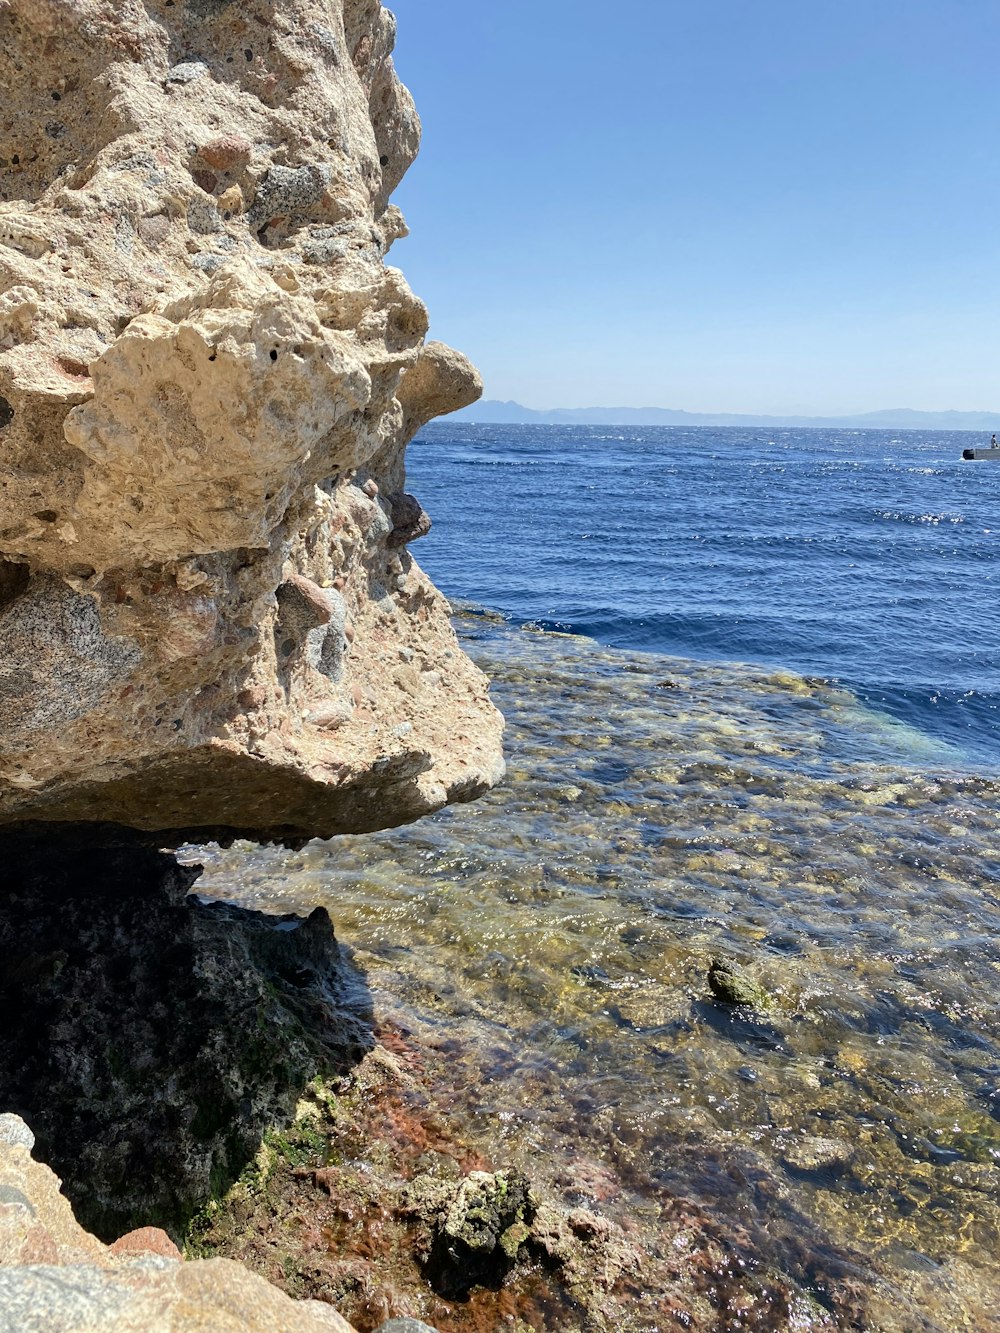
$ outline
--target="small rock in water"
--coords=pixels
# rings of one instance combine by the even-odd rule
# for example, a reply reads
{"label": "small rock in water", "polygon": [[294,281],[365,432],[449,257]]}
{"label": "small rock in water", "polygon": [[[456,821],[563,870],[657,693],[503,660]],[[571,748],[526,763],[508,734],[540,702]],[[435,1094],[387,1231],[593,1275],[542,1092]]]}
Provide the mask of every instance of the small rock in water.
{"label": "small rock in water", "polygon": [[805,1135],[790,1144],[784,1149],[782,1156],[785,1163],[795,1169],[805,1171],[815,1171],[844,1165],[850,1160],[853,1151],[851,1145],[847,1142],[829,1137]]}
{"label": "small rock in water", "polygon": [[745,1006],[759,1010],[769,1009],[772,1004],[772,999],[766,990],[749,976],[738,964],[727,960],[713,959],[708,972],[708,983],[714,998],[721,1003],[736,1006]]}

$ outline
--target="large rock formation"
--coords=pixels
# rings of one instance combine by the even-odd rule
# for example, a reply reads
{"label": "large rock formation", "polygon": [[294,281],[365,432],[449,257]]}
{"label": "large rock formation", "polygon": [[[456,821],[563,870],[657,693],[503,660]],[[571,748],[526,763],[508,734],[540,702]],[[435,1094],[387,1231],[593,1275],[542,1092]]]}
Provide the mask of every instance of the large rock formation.
{"label": "large rock formation", "polygon": [[391,62],[395,21],[377,0],[0,0],[0,597],[0,821],[97,819],[199,839],[236,832],[286,839],[387,827],[481,792],[500,775],[499,722],[482,677],[456,647],[443,601],[406,550],[430,522],[405,489],[403,447],[425,421],[477,398],[480,380],[464,357],[426,338],[427,312],[384,256],[406,227],[388,197],[416,154],[420,122]]}
{"label": "large rock formation", "polygon": [[148,1223],[166,1228],[177,1240],[205,1201],[226,1189],[253,1159],[268,1131],[292,1122],[300,1100],[317,1077],[335,1083],[349,1074],[374,1044],[372,1002],[363,978],[342,952],[323,907],[306,917],[268,915],[198,898],[192,891],[200,867],[178,865],[174,856],[143,845],[141,833],[89,825],[63,825],[57,839],[48,825],[4,833],[0,907],[0,1109],[21,1114],[32,1126],[42,1155],[58,1172],[82,1224],[106,1241]]}

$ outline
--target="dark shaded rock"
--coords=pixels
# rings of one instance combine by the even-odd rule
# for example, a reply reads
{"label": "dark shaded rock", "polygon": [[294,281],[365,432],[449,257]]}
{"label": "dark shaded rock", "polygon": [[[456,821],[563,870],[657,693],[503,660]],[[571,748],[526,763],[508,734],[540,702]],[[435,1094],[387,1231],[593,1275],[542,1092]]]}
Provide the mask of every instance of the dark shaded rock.
{"label": "dark shaded rock", "polygon": [[201,871],[142,843],[140,835],[106,826],[34,826],[3,833],[0,844],[4,872],[0,892],[0,1105],[26,1118],[36,1133],[39,1154],[55,1168],[82,1224],[107,1240],[140,1226],[160,1225],[178,1237],[191,1214],[232,1182],[259,1148],[265,1129],[291,1120],[296,1102],[313,1076],[344,1073],[372,1046],[371,1005],[362,979],[341,956],[328,915],[319,907],[307,918],[270,916],[188,896]]}
{"label": "dark shaded rock", "polygon": [[15,600],[27,589],[30,578],[30,571],[28,565],[10,561],[0,560],[0,609]]}

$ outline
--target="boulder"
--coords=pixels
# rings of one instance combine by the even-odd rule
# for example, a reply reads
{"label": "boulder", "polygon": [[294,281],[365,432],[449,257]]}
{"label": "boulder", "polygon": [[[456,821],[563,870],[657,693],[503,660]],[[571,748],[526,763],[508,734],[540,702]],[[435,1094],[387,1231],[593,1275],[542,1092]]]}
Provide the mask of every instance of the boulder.
{"label": "boulder", "polygon": [[[446,603],[413,561],[406,547],[431,521],[405,487],[404,446],[425,421],[474,401],[482,385],[463,356],[426,338],[427,312],[385,257],[406,226],[389,197],[418,150],[420,121],[391,63],[395,19],[375,0],[0,0],[0,589],[0,822],[103,820],[156,833],[163,842],[243,835],[287,840],[388,827],[481,793],[501,776],[500,723],[481,674],[457,648]],[[406,653],[419,664],[417,690],[400,676]]]}

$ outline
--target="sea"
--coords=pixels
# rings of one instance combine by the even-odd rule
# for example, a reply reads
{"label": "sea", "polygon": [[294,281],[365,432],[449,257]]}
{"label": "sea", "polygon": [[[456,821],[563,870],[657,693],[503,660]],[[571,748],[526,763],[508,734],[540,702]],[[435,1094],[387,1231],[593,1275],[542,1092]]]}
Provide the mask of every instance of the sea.
{"label": "sea", "polygon": [[768,664],[839,682],[867,706],[913,729],[913,743],[947,751],[956,763],[1000,769],[1000,466],[963,462],[962,448],[989,442],[973,434],[861,431],[499,426],[429,426],[411,450],[411,479],[439,526],[421,554],[428,571],[450,595],[500,610],[512,622],[590,636],[602,644],[703,660]]}
{"label": "sea", "polygon": [[[451,808],[403,830],[312,844],[297,852],[243,845],[209,854],[202,890],[275,912],[326,904],[383,1014],[430,1048],[447,1041],[450,1119],[490,1157],[558,1178],[601,1180],[600,1207],[653,1238],[668,1199],[687,1198],[745,1244],[749,1264],[791,1276],[816,1304],[782,1328],[844,1327],[896,1333],[997,1329],[1000,1296],[1000,464],[962,461],[962,449],[984,440],[964,433],[471,425],[447,421],[426,427],[408,453],[408,484],[435,522],[413,553],[452,602],[459,639],[493,679],[493,697],[507,718],[508,779],[476,804]],[[759,1012],[718,1004],[706,981],[715,958],[743,967],[770,997]],[[727,1315],[718,1328],[771,1326]]]}

